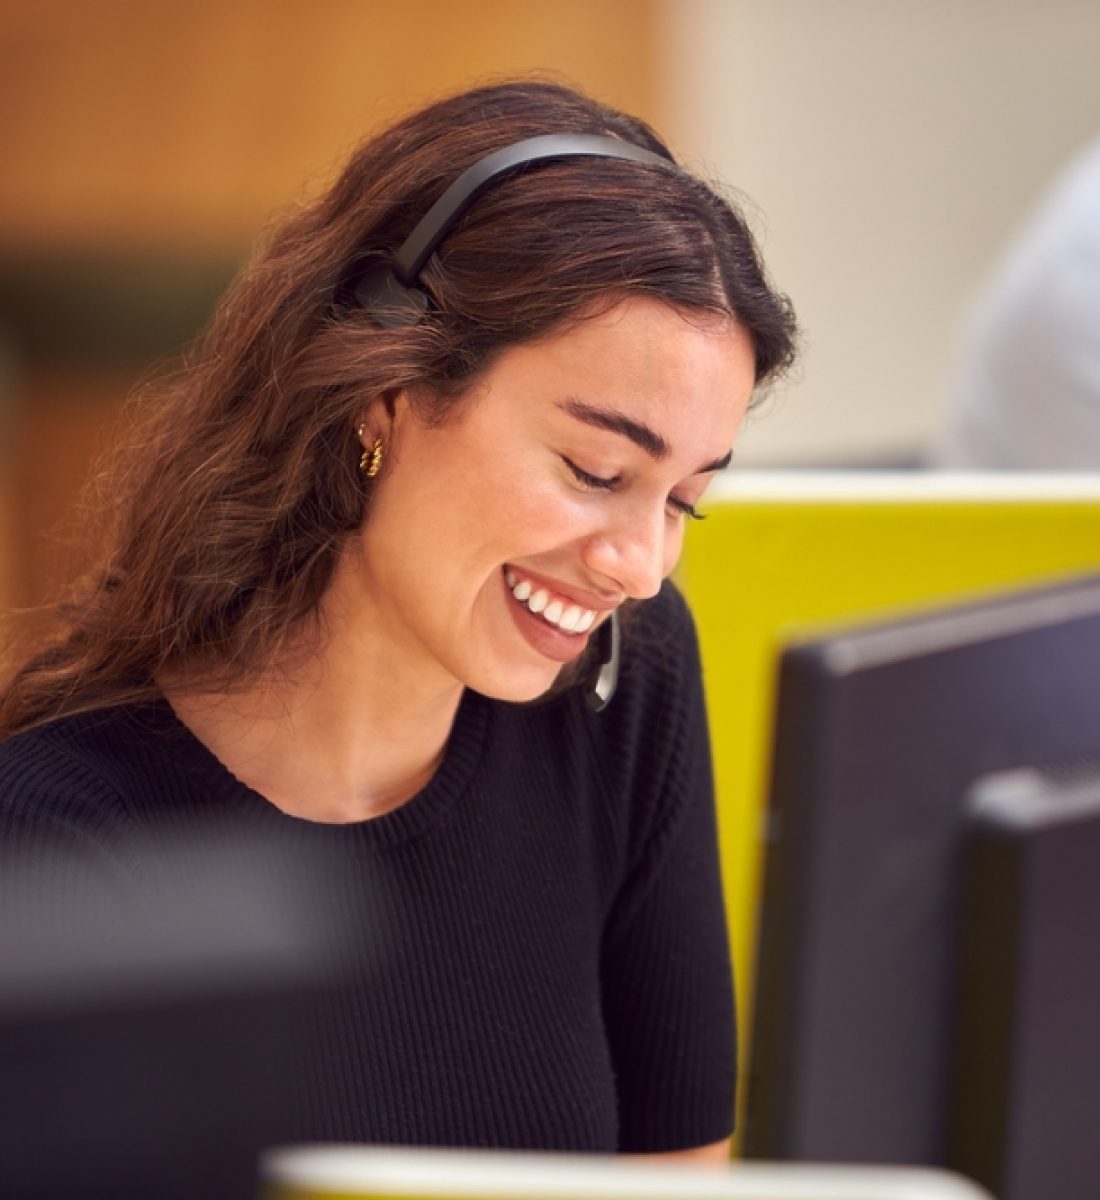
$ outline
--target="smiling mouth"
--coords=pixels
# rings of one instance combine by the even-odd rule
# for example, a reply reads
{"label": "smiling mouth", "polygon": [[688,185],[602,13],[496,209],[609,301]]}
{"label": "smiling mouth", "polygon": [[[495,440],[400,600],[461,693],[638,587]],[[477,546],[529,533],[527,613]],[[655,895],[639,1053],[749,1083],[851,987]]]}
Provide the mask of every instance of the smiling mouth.
{"label": "smiling mouth", "polygon": [[563,597],[556,596],[549,589],[526,578],[514,568],[506,568],[505,580],[514,599],[531,613],[553,628],[567,634],[582,635],[589,631],[596,619],[597,611],[584,608]]}

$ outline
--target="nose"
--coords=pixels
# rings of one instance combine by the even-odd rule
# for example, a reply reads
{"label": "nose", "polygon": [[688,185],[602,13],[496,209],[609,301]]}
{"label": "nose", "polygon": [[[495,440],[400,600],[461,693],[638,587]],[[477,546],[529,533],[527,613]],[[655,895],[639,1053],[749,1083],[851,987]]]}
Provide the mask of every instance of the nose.
{"label": "nose", "polygon": [[656,595],[664,579],[671,571],[678,557],[682,534],[680,522],[670,522],[663,505],[644,512],[635,510],[614,525],[602,528],[589,537],[584,546],[583,559],[587,567],[613,584],[629,598],[646,599]]}

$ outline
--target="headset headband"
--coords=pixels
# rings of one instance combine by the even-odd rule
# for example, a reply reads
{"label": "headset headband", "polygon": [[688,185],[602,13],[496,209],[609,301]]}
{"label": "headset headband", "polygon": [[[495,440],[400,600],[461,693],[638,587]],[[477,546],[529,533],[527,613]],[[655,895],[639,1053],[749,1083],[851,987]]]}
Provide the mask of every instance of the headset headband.
{"label": "headset headband", "polygon": [[416,283],[424,264],[474,200],[496,180],[531,163],[573,157],[613,158],[676,167],[670,158],[613,137],[575,134],[548,134],[525,139],[497,150],[468,167],[440,196],[402,244],[390,266],[374,268],[358,279],[351,288],[357,301],[384,328],[400,328],[416,324],[427,307],[428,296]]}

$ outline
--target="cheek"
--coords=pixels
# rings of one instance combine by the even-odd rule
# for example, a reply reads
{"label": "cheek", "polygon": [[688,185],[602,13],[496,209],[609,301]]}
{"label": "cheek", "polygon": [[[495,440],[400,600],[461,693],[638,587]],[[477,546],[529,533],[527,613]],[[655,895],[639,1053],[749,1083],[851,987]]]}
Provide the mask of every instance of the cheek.
{"label": "cheek", "polygon": [[365,536],[382,553],[401,556],[408,570],[414,561],[432,572],[441,586],[443,577],[439,570],[445,563],[459,570],[468,584],[471,572],[480,577],[507,561],[553,550],[583,537],[594,525],[594,499],[571,491],[549,472],[541,473],[503,453],[496,461],[473,460],[424,463],[423,469],[393,475],[380,493],[378,506],[367,517]]}
{"label": "cheek", "polygon": [[477,529],[486,543],[501,547],[505,558],[548,548],[581,535],[592,519],[592,501],[590,497],[571,492],[549,472],[521,468],[513,464],[502,464],[498,469],[488,470],[469,488],[461,503],[463,520],[469,529]]}

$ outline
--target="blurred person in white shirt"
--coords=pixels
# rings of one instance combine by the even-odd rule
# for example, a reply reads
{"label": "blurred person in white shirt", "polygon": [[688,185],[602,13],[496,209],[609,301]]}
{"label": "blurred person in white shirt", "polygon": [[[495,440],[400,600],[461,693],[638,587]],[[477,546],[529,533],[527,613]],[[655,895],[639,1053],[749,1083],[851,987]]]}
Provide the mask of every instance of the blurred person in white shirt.
{"label": "blurred person in white shirt", "polygon": [[1056,182],[1001,261],[982,293],[972,318],[951,396],[945,437],[937,452],[937,466],[965,469],[1091,470],[1100,467],[1100,138],[1078,156]]}

